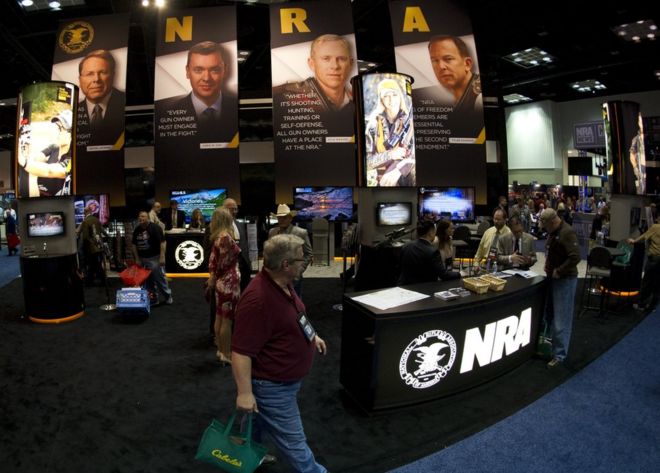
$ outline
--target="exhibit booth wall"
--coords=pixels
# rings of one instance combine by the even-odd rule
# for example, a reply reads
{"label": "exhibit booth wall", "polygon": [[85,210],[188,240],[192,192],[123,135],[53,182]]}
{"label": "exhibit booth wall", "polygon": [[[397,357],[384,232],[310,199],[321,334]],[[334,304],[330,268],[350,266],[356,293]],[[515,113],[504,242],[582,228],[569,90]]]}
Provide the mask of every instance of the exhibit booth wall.
{"label": "exhibit booth wall", "polygon": [[11,175],[11,151],[0,151],[0,190],[5,189],[13,189]]}
{"label": "exhibit booth wall", "polygon": [[412,214],[412,223],[406,227],[411,231],[416,228],[418,209],[417,188],[411,187],[400,187],[396,188],[355,188],[357,197],[358,207],[357,215],[361,233],[361,244],[368,245],[372,245],[376,242],[382,241],[387,239],[386,234],[403,226],[378,226],[376,223],[376,207],[379,202],[411,202],[413,211]]}
{"label": "exhibit booth wall", "polygon": [[516,180],[520,183],[528,183],[534,181],[545,184],[557,184],[570,185],[568,177],[568,150],[574,148],[573,138],[574,124],[602,120],[602,103],[614,100],[633,101],[639,103],[641,112],[644,117],[660,115],[660,91],[643,92],[591,98],[568,102],[557,102],[545,101],[506,107],[505,114],[509,172],[508,176],[509,184]]}
{"label": "exhibit booth wall", "polygon": [[[17,216],[21,231],[21,247],[23,256],[34,253],[39,256],[52,255],[69,255],[77,253],[75,226],[74,201],[74,196],[58,197],[26,198],[18,199],[18,209]],[[27,214],[41,212],[62,212],[64,216],[64,233],[58,236],[38,237],[29,237],[27,230]],[[46,244],[46,250],[44,253],[44,244]]]}
{"label": "exhibit booth wall", "polygon": [[610,223],[610,231],[609,238],[617,241],[626,239],[630,237],[639,235],[638,225],[631,217],[633,209],[637,208],[641,219],[644,215],[645,198],[641,196],[625,195],[612,195],[610,202],[610,214],[612,217]]}

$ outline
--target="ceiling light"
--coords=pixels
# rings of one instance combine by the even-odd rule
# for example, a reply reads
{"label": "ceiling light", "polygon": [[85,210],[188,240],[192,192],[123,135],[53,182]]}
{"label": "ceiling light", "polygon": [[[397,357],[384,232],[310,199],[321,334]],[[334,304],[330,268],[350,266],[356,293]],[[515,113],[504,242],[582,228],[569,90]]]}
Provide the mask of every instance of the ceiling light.
{"label": "ceiling light", "polygon": [[531,101],[532,99],[526,96],[516,93],[512,93],[514,94],[509,94],[503,97],[503,100],[508,104],[514,104],[524,102]]}
{"label": "ceiling light", "polygon": [[569,84],[573,89],[579,92],[590,92],[594,93],[599,90],[605,90],[606,86],[598,80],[589,79],[589,80],[580,81]]}
{"label": "ceiling light", "polygon": [[618,36],[628,41],[639,42],[644,38],[647,38],[651,40],[655,40],[655,31],[658,29],[653,20],[640,20],[636,22],[628,24],[623,24],[612,28],[612,31]]}
{"label": "ceiling light", "polygon": [[537,47],[532,47],[524,50],[512,53],[503,58],[521,67],[528,68],[539,66],[539,65],[552,63],[555,59],[551,55]]}
{"label": "ceiling light", "polygon": [[49,7],[53,9],[59,9],[61,6],[60,2],[55,0],[48,3]]}
{"label": "ceiling light", "polygon": [[149,0],[142,0],[142,6],[147,7],[149,6]]}
{"label": "ceiling light", "polygon": [[155,5],[160,8],[165,6],[165,0],[155,0]]}
{"label": "ceiling light", "polygon": [[33,0],[23,0],[20,2],[22,6],[27,7],[32,6],[34,4]]}
{"label": "ceiling light", "polygon": [[362,60],[358,60],[357,63],[358,70],[361,72],[366,72],[370,70],[374,69],[380,66],[380,64],[375,62]]}

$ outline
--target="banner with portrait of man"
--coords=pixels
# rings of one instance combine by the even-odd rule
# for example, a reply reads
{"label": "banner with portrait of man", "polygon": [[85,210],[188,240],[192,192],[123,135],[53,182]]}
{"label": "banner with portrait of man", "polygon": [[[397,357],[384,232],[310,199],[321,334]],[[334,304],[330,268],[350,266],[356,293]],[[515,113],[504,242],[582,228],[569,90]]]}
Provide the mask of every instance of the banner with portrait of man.
{"label": "banner with portrait of man", "polygon": [[355,37],[352,25],[352,13],[350,1],[294,2],[271,4],[270,9],[274,144],[276,179],[276,202],[291,202],[292,187],[315,185],[355,185],[355,110],[350,78],[357,74]]}
{"label": "banner with portrait of man", "polygon": [[124,205],[124,144],[126,75],[128,48],[129,14],[105,15],[61,21],[57,32],[52,75],[52,79],[71,82],[78,85],[80,93],[76,123],[77,178],[80,191],[85,193],[102,191],[109,193],[113,205]]}
{"label": "banner with portrait of man", "polygon": [[476,185],[478,194],[486,181],[485,136],[481,82],[474,38],[471,23],[466,11],[454,0],[391,0],[389,4],[391,17],[397,71],[414,77],[413,100],[415,119],[415,136],[419,185]]}
{"label": "banner with portrait of man", "polygon": [[231,6],[165,12],[160,18],[156,48],[155,84],[154,88],[155,110],[154,114],[156,195],[158,200],[165,200],[171,189],[223,187],[228,189],[230,195],[240,195],[238,115],[238,84],[236,24],[236,8]]}

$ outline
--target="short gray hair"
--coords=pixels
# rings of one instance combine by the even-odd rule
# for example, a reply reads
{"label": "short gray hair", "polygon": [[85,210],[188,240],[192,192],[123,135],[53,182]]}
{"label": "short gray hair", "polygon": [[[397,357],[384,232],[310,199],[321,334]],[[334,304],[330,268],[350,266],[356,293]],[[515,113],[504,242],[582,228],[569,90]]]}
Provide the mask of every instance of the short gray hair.
{"label": "short gray hair", "polygon": [[269,239],[264,244],[263,250],[264,266],[270,270],[279,270],[285,260],[291,260],[295,259],[297,250],[303,246],[304,242],[302,238],[291,234],[276,235]]}

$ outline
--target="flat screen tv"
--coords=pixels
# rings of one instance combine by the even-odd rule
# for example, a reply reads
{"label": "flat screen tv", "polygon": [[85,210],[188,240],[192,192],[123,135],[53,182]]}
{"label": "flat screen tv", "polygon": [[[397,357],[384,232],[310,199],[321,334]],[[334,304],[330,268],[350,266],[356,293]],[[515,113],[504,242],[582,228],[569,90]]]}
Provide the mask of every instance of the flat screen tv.
{"label": "flat screen tv", "polygon": [[345,221],[353,219],[353,187],[296,187],[293,192],[294,204],[294,208],[297,212],[296,218],[300,220],[310,220],[316,218],[324,218],[330,221]]}
{"label": "flat screen tv", "polygon": [[60,211],[54,211],[52,212],[39,212],[29,213],[27,216],[27,233],[29,237],[51,237],[65,235],[65,222],[64,213]]}
{"label": "flat screen tv", "polygon": [[213,188],[211,189],[204,189],[170,190],[170,200],[174,200],[178,202],[178,209],[184,211],[185,215],[185,222],[190,223],[193,210],[199,208],[203,215],[206,222],[210,222],[213,213],[216,208],[222,205],[227,197],[227,188]]}
{"label": "flat screen tv", "polygon": [[388,202],[386,203],[378,203],[376,209],[376,224],[379,226],[406,226],[412,224],[412,203],[408,202]]}
{"label": "flat screen tv", "polygon": [[470,223],[475,221],[475,187],[420,187],[418,192],[419,206],[419,215],[420,219],[432,219],[436,221],[445,218],[449,219],[453,222],[458,223]]}
{"label": "flat screen tv", "polygon": [[84,220],[84,209],[88,207],[92,209],[92,214],[98,218],[101,224],[105,226],[109,224],[109,217],[110,211],[109,198],[109,194],[88,194],[84,195],[76,195],[74,199],[74,216],[76,227]]}

